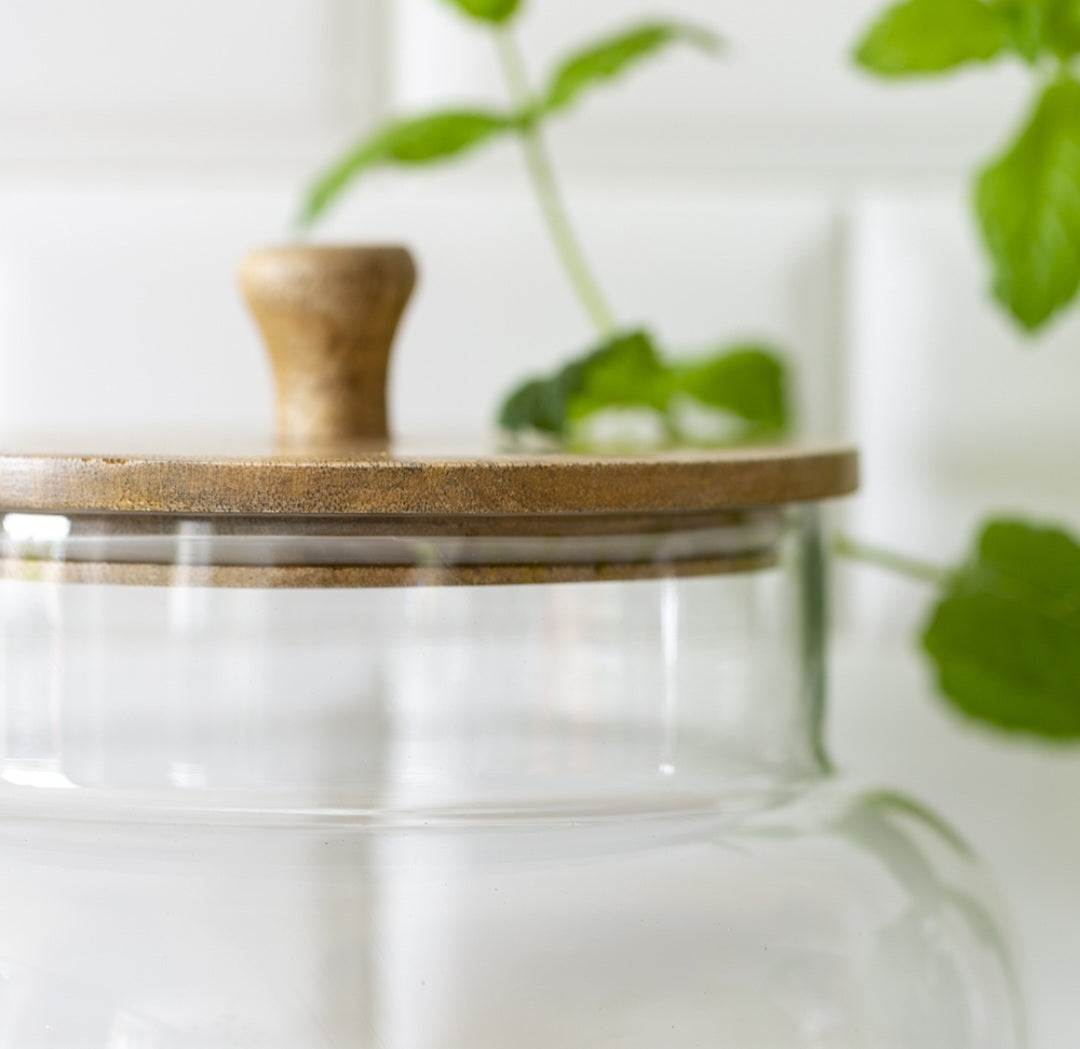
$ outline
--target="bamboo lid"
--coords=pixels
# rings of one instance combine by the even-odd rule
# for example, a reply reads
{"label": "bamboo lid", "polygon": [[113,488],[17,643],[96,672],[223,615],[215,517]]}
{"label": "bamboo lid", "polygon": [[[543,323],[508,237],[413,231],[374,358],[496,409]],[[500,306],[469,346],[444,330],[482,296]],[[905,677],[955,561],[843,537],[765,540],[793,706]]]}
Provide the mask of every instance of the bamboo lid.
{"label": "bamboo lid", "polygon": [[303,248],[261,250],[246,257],[240,274],[244,291],[269,350],[278,393],[278,434],[274,441],[206,452],[204,447],[126,448],[102,441],[77,447],[74,442],[0,449],[0,511],[21,512],[282,516],[386,515],[407,518],[479,516],[503,519],[531,515],[641,515],[696,514],[824,499],[850,493],[857,484],[856,453],[845,447],[779,447],[710,451],[681,451],[634,457],[537,454],[450,447],[414,447],[389,441],[385,393],[390,347],[415,281],[413,261],[403,248]]}

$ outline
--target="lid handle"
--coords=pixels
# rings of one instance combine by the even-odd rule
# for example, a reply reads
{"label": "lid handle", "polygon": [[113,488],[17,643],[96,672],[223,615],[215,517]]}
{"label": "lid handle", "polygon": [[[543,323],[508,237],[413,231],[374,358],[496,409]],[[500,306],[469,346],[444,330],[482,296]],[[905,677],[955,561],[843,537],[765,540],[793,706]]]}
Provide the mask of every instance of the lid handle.
{"label": "lid handle", "polygon": [[333,247],[295,246],[257,250],[244,257],[239,274],[243,291],[269,352],[277,390],[277,423],[279,437],[289,444],[388,439],[386,379],[392,342],[415,283],[416,269],[410,253],[403,247]]}

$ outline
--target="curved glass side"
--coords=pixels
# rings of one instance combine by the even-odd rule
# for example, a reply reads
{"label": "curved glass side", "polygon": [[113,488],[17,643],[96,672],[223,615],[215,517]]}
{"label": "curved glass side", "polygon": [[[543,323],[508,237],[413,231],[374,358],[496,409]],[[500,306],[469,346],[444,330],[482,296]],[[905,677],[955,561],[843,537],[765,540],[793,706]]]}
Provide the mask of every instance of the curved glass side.
{"label": "curved glass side", "polygon": [[743,814],[672,814],[660,819],[475,819],[375,830],[323,819],[290,829],[176,824],[0,822],[0,1027],[11,1046],[323,1049],[344,1045],[415,1049],[615,1044],[626,1049],[704,1045],[757,1049],[1022,1049],[1019,998],[993,895],[963,847],[905,800],[831,781],[769,809]]}
{"label": "curved glass side", "polygon": [[[813,507],[775,514],[768,544],[746,520],[733,520],[714,545],[729,571],[687,572],[684,556],[653,556],[651,577],[454,585],[422,563],[407,585],[315,587],[199,585],[182,561],[169,586],[69,576],[48,567],[72,562],[71,535],[21,540],[20,570],[0,581],[0,957],[0,1049],[337,1049],[475,1049],[487,1046],[773,1049],[1023,1049],[1021,1003],[994,893],[960,838],[912,801],[835,777],[821,747],[824,625],[820,539]],[[261,535],[222,545],[205,533],[196,548],[257,560],[298,545],[268,525]],[[396,566],[408,571],[421,536],[389,543]],[[166,560],[184,546],[154,534]],[[102,534],[97,555],[119,553]],[[577,548],[593,557],[604,535]]]}
{"label": "curved glass side", "polygon": [[[49,804],[47,796],[6,788],[77,788],[56,801],[65,811],[98,798],[112,810],[192,807],[221,815],[335,810],[365,816],[525,806],[582,811],[756,804],[819,774],[820,579],[806,568],[814,547],[811,510],[734,517],[727,526],[650,537],[649,576],[624,578],[625,561],[611,577],[549,581],[552,562],[514,563],[525,579],[535,569],[546,582],[444,586],[461,564],[449,556],[464,540],[444,536],[443,560],[433,568],[430,536],[349,535],[333,520],[299,538],[291,529],[238,534],[235,522],[223,522],[217,537],[201,523],[195,548],[186,522],[148,531],[147,543],[175,560],[173,586],[66,578],[62,570],[91,563],[123,566],[134,545],[145,559],[145,544],[129,528],[84,537],[74,553],[70,531],[49,554],[41,545],[43,530],[65,519],[18,525],[39,538],[35,560],[24,545],[18,569],[0,583],[0,804]],[[192,565],[262,560],[279,567],[301,547],[336,567],[379,556],[407,574],[412,584],[316,587],[191,585]],[[601,550],[613,559],[629,539],[621,533],[547,540],[561,566],[573,555],[591,573]],[[472,537],[476,543],[518,543],[516,537]],[[724,567],[702,573],[701,558]]]}

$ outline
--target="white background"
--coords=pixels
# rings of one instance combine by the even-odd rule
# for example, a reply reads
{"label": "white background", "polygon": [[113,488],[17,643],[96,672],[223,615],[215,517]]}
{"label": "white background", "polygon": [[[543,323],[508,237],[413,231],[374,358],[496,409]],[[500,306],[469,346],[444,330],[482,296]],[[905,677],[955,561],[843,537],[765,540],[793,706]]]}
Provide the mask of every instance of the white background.
{"label": "white background", "polygon": [[[801,413],[810,431],[851,436],[864,450],[864,494],[837,513],[848,530],[941,562],[958,556],[983,511],[1021,508],[1080,524],[1075,448],[1080,447],[1080,319],[1068,319],[1037,343],[1024,342],[985,297],[986,274],[966,204],[966,172],[1000,144],[1025,108],[1025,80],[1016,70],[974,71],[941,83],[882,87],[852,71],[846,53],[875,0],[669,0],[533,0],[522,38],[536,72],[567,43],[657,9],[705,21],[730,41],[721,62],[683,53],[580,106],[552,136],[574,213],[620,317],[649,323],[670,345],[690,349],[735,336],[760,335],[786,346],[799,372]],[[432,0],[0,0],[0,427],[44,429],[127,425],[269,427],[270,385],[260,348],[234,294],[234,265],[245,247],[286,237],[302,185],[324,160],[383,114],[447,102],[492,102],[501,96],[490,45]],[[927,672],[908,649],[927,596],[916,587],[841,568],[833,681],[833,746],[845,767],[910,789],[958,822],[992,865],[1012,905],[1031,1003],[1035,1049],[1074,1046],[1080,1027],[1074,988],[1080,964],[1080,840],[1072,813],[1080,788],[1080,753],[991,736],[962,725],[935,700]],[[393,409],[399,430],[477,428],[510,382],[586,345],[590,334],[556,267],[511,148],[501,147],[446,172],[373,177],[319,232],[325,239],[406,241],[417,251],[424,279],[397,346]]]}

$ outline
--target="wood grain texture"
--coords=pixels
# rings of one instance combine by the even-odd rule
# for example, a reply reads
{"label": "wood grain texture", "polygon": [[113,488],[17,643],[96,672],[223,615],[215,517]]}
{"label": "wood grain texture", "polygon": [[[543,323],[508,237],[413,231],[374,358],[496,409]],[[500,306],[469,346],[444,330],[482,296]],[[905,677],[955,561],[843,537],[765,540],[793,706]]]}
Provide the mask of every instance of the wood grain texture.
{"label": "wood grain texture", "polygon": [[0,454],[0,511],[79,512],[129,512],[198,515],[471,515],[682,514],[820,500],[848,494],[857,487],[857,456],[844,446],[789,447],[716,451],[680,451],[641,457],[495,454],[487,457],[447,457],[382,451],[282,453],[251,457],[102,455],[78,454]]}
{"label": "wood grain texture", "polygon": [[390,353],[397,327],[415,284],[416,270],[410,253],[402,247],[322,247],[294,246],[253,251],[244,258],[240,271],[241,286],[269,352],[276,383],[278,434],[283,441],[301,444],[316,441],[388,438],[386,391]]}

